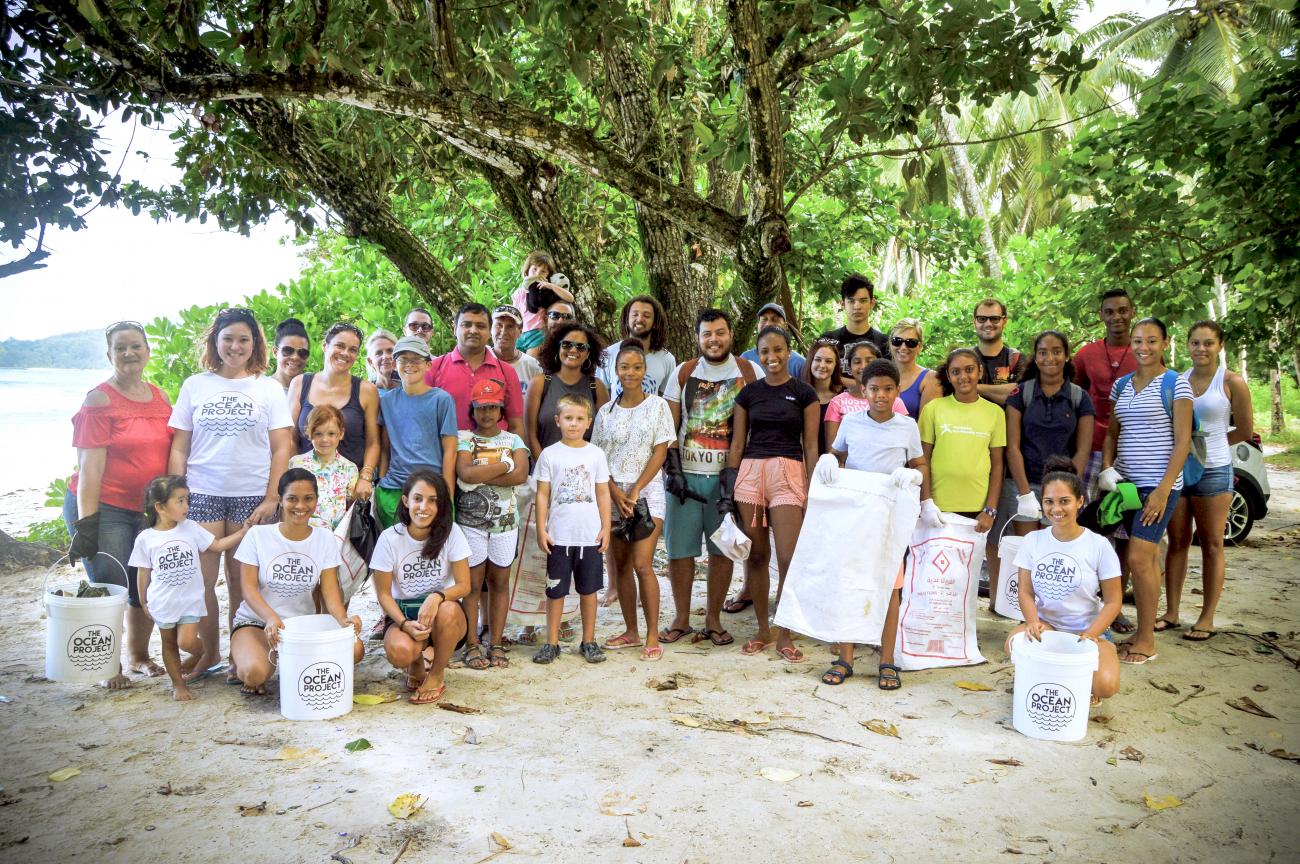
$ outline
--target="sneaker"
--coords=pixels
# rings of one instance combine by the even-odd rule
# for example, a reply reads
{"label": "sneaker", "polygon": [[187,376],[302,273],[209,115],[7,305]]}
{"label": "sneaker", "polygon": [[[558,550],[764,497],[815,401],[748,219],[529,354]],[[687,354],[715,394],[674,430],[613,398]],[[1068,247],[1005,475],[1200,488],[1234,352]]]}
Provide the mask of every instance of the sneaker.
{"label": "sneaker", "polygon": [[558,644],[550,643],[544,643],[533,656],[532,661],[539,664],[549,664],[555,660],[560,654],[560,649]]}
{"label": "sneaker", "polygon": [[589,663],[598,663],[603,662],[607,659],[604,651],[596,641],[590,642],[581,642],[579,646],[579,651],[584,658]]}

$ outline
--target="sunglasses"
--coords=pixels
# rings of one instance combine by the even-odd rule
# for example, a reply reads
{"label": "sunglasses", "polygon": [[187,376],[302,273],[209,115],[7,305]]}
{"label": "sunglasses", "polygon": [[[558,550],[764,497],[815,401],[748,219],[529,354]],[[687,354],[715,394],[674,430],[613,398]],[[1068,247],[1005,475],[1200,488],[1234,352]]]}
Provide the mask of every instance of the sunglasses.
{"label": "sunglasses", "polygon": [[433,325],[429,323],[408,322],[405,326],[408,331],[427,333],[432,331]]}
{"label": "sunglasses", "polygon": [[137,321],[127,320],[123,320],[109,325],[105,330],[105,335],[110,336],[116,332],[129,329],[138,331],[143,334],[145,331],[143,325]]}
{"label": "sunglasses", "polygon": [[915,349],[921,344],[919,339],[913,338],[891,337],[891,344],[895,347],[901,347],[905,346],[909,348]]}
{"label": "sunglasses", "polygon": [[974,317],[977,324],[995,323],[1004,320],[1006,316],[1004,315],[975,315]]}
{"label": "sunglasses", "polygon": [[558,321],[565,320],[563,321],[574,320],[575,316],[571,313],[557,312],[552,311],[547,313],[547,318],[550,320]]}
{"label": "sunglasses", "polygon": [[306,348],[298,348],[296,349],[291,346],[285,345],[278,350],[281,357],[288,358],[296,355],[301,360],[307,360],[310,354],[310,349]]}
{"label": "sunglasses", "polygon": [[569,340],[561,340],[560,345],[562,350],[576,351],[583,354],[591,349],[589,343],[583,342],[577,342]]}

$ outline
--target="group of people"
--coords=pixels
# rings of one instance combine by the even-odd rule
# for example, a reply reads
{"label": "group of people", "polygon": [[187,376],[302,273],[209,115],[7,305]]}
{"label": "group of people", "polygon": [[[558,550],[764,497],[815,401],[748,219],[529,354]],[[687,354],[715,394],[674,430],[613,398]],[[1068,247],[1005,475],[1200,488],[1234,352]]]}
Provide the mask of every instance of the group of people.
{"label": "group of people", "polygon": [[[730,315],[719,309],[700,310],[693,324],[698,355],[680,362],[666,349],[668,320],[655,297],[633,296],[620,312],[620,340],[610,344],[578,316],[568,281],[544,252],[531,254],[511,303],[463,305],[454,315],[455,348],[437,357],[429,348],[434,318],[425,308],[409,310],[400,335],[338,322],[323,334],[323,369],[308,372],[312,338],[296,318],[279,323],[270,346],[249,309],[223,308],[206,332],[199,373],[185,380],[174,405],[143,377],[150,350],[143,326],[123,320],[105,330],[113,375],[89,394],[73,421],[79,465],[64,506],[74,548],[92,580],[127,586],[126,671],[171,677],[176,699],[192,698],[189,682],[221,672],[217,577],[225,553],[230,648],[225,677],[248,694],[263,693],[285,618],[323,612],[356,631],[355,658],[363,656],[362,621],[347,609],[356,584],[341,579],[337,527],[359,508],[371,512],[382,529],[368,563],[382,615],[373,632],[418,705],[440,700],[454,656],[476,671],[509,666],[506,627],[512,569],[528,537],[546,557],[546,625],[513,640],[537,644],[533,662],[547,664],[562,656],[564,598],[577,591],[581,621],[578,654],[595,664],[611,649],[636,649],[650,662],[683,638],[724,646],[736,641],[721,618],[753,606],[758,628],[739,650],[752,656],[772,648],[788,663],[807,660],[788,630],[770,625],[770,564],[775,559],[777,603],[801,533],[809,487],[846,469],[920,478],[921,522],[940,527],[949,513],[968,518],[988,537],[989,572],[997,584],[997,540],[1007,528],[1027,538],[1015,560],[1028,636],[1054,627],[1102,642],[1095,696],[1118,688],[1118,662],[1145,663],[1157,655],[1156,632],[1176,628],[1193,524],[1200,538],[1205,583],[1202,613],[1184,639],[1211,639],[1223,577],[1223,534],[1232,483],[1230,444],[1252,435],[1250,396],[1241,378],[1219,365],[1224,333],[1215,321],[1199,322],[1189,332],[1190,369],[1180,375],[1164,367],[1169,335],[1160,320],[1135,318],[1133,302],[1120,290],[1100,298],[1106,336],[1073,352],[1064,332],[1044,329],[1024,355],[1002,341],[1009,310],[991,297],[973,309],[975,344],[950,351],[936,369],[923,368],[924,324],[903,318],[886,333],[871,326],[875,290],[867,277],[851,274],[840,286],[844,325],[819,337],[801,357],[783,307],[763,306],[754,347],[738,356]],[[881,638],[878,687],[903,686],[893,655],[902,583],[899,571]],[[728,515],[749,541],[744,586],[728,599],[733,563],[714,540]],[[1065,554],[1080,565],[1070,591],[1040,590],[1037,574]],[[597,595],[607,584],[606,599],[620,605],[624,629],[600,643],[594,635]],[[654,555],[662,532],[675,614],[662,628]],[[690,616],[696,559],[707,554],[707,601],[698,632]],[[1085,504],[1114,495],[1109,540],[1086,526]],[[852,676],[855,645],[842,645],[822,681],[837,685]],[[1159,617],[1160,541],[1168,529],[1166,611]],[[1134,582],[1136,629],[1120,613],[1125,574]],[[153,626],[162,632],[163,669],[148,656]],[[1109,630],[1133,635],[1115,648],[1105,640]],[[366,377],[352,374],[364,347]]]}

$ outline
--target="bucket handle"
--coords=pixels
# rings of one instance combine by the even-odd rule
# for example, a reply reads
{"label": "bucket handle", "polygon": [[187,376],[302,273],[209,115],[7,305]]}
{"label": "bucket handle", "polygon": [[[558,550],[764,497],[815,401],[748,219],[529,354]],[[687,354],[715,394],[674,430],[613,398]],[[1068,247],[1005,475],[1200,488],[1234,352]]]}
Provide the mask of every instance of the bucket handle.
{"label": "bucket handle", "polygon": [[[69,559],[70,551],[62,556],[47,568],[42,584],[42,601],[43,605],[48,605],[45,599],[48,595],[48,582],[53,573],[56,568]],[[130,581],[129,572],[119,559],[107,552],[99,551],[96,556],[102,555],[112,560],[121,569],[127,583],[128,591]]]}

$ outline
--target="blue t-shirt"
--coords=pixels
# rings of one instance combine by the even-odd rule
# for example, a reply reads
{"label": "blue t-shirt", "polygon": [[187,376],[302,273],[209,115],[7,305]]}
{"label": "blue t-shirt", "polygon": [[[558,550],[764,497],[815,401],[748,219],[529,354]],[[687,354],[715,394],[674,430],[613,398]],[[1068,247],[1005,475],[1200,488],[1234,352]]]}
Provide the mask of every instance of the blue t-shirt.
{"label": "blue t-shirt", "polygon": [[1070,401],[1068,391],[1069,384],[1064,384],[1052,397],[1044,394],[1040,382],[1035,379],[1031,403],[1027,410],[1024,404],[1022,386],[1018,386],[1006,400],[1005,408],[1014,408],[1021,413],[1020,451],[1024,461],[1027,481],[1032,484],[1040,483],[1048,457],[1056,455],[1074,458],[1074,433],[1080,418],[1097,414],[1087,391],[1083,391],[1076,412]]}
{"label": "blue t-shirt", "polygon": [[[787,364],[788,371],[792,378],[799,379],[806,364],[805,358],[797,352],[791,352],[788,359]],[[750,360],[761,368],[763,368],[756,346],[744,352],[739,356]]]}
{"label": "blue t-shirt", "polygon": [[390,457],[387,471],[379,483],[382,489],[400,489],[416,467],[427,466],[441,473],[443,465],[442,436],[449,436],[455,439],[458,433],[455,402],[448,393],[436,386],[422,395],[409,395],[401,386],[380,392],[380,425],[386,427],[390,445]]}

